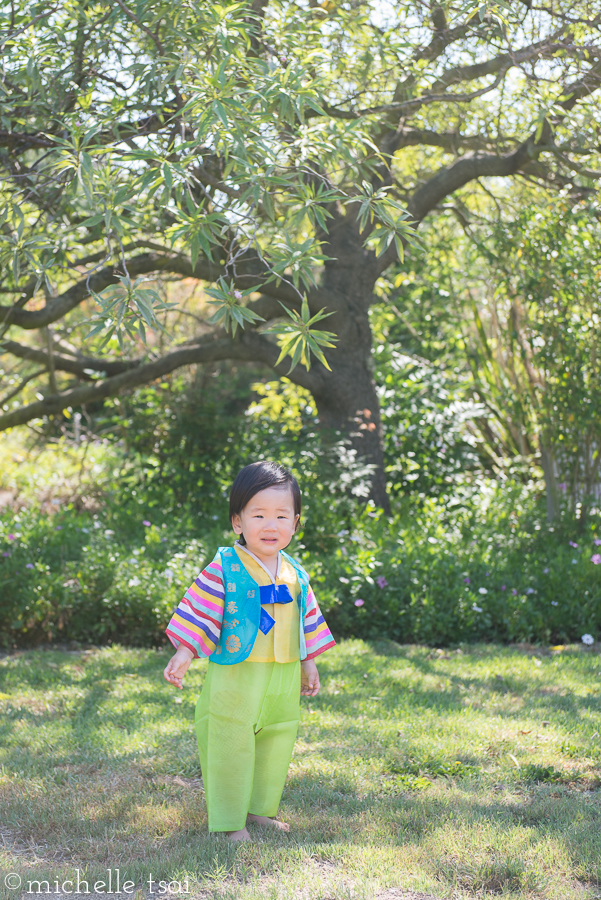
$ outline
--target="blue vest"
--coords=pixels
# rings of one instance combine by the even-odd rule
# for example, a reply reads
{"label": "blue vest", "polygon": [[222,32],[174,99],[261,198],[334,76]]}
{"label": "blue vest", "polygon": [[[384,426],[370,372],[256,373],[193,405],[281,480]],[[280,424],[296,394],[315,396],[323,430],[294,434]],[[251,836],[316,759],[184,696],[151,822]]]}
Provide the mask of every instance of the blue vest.
{"label": "blue vest", "polygon": [[[266,596],[275,596],[273,589],[261,588],[249,574],[232,547],[222,548],[218,549],[222,560],[224,589],[225,589],[223,622],[219,642],[210,657],[211,661],[221,665],[231,665],[244,661],[250,654],[254,645],[260,625],[271,617],[261,607],[261,593],[266,591]],[[289,555],[281,551],[283,558],[295,569],[301,589],[298,599],[300,658],[303,659],[307,656],[304,631],[304,620],[309,584],[309,577],[301,565]],[[271,627],[268,620],[266,626],[265,634]],[[264,603],[274,601],[263,599]]]}

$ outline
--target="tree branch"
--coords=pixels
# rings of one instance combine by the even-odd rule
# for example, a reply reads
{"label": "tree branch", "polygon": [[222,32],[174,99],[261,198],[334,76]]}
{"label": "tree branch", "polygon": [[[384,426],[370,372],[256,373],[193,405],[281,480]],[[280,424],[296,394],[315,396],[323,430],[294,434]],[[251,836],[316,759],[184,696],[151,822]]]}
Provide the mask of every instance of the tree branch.
{"label": "tree branch", "polygon": [[[344,110],[324,104],[324,110],[334,118],[349,119],[357,119],[367,115],[381,113],[401,115],[414,114],[424,105],[440,102],[468,102],[486,93],[498,85],[509,69],[532,59],[546,55],[558,50],[566,50],[564,44],[555,44],[563,29],[543,40],[514,51],[510,51],[483,62],[469,65],[455,66],[444,71],[432,84],[428,92],[420,96],[401,99],[403,95],[409,93],[413,85],[406,82],[398,86],[392,102],[356,111]],[[447,88],[454,84],[473,81],[491,75],[497,76],[491,84],[476,91],[459,94],[447,94]]]}
{"label": "tree branch", "polygon": [[[128,371],[141,365],[143,359],[125,360],[110,360],[81,356],[74,359],[53,354],[54,369],[76,375],[85,380],[90,380],[90,374],[84,370],[103,372],[108,376],[113,376]],[[51,368],[49,354],[44,351],[9,340],[0,342],[0,351],[9,353],[19,358],[41,364],[47,369]]]}
{"label": "tree branch", "polygon": [[[157,48],[162,57],[166,56],[165,48],[162,43],[156,34],[155,34],[142,23],[136,14],[129,9],[122,0],[116,0],[118,5],[128,18],[136,24],[153,42]],[[173,83],[172,88],[180,108],[184,106],[184,101],[177,86]]]}
{"label": "tree branch", "polygon": [[[416,190],[408,204],[408,210],[415,223],[419,224],[430,211],[442,200],[472,180],[486,176],[506,177],[515,174],[535,159],[542,150],[548,138],[549,126],[543,129],[539,143],[532,136],[511,153],[502,156],[490,155],[482,156],[474,155],[464,156],[449,166],[442,168],[424,184]],[[378,272],[383,272],[396,258],[396,249],[393,244],[378,260]]]}
{"label": "tree branch", "polygon": [[[287,362],[275,366],[279,353],[278,347],[260,335],[252,332],[243,332],[236,339],[217,337],[181,347],[156,360],[93,384],[80,386],[62,393],[48,396],[41,400],[0,416],[0,431],[27,423],[33,419],[60,413],[66,408],[101,401],[124,391],[150,382],[186,365],[229,359],[236,359],[263,363],[273,369],[280,375],[287,375]],[[311,391],[323,386],[323,379],[327,372],[320,363],[307,372],[298,366],[293,373],[293,380]]]}
{"label": "tree branch", "polygon": [[[451,165],[440,170],[415,192],[408,205],[409,211],[417,224],[443,199],[470,181],[485,176],[507,177],[525,169],[538,159],[541,152],[554,149],[550,143],[552,139],[551,125],[546,121],[538,141],[533,134],[514,151],[506,155],[464,156]],[[560,105],[567,111],[571,110],[577,101],[591,94],[601,86],[601,60],[589,69],[586,76],[565,87],[562,91],[563,100]],[[391,247],[379,260],[379,272],[383,271],[394,260],[396,251]],[[561,120],[558,118],[553,124],[557,125]]]}
{"label": "tree branch", "polygon": [[[546,122],[538,141],[533,134],[513,152],[502,156],[479,156],[475,155],[459,159],[452,165],[441,170],[417,190],[410,202],[409,209],[416,221],[421,221],[427,213],[442,199],[473,179],[485,176],[499,176],[504,177],[515,174],[537,158],[546,149],[552,149],[549,143],[551,139],[551,125]],[[593,93],[601,87],[601,59],[585,75],[562,89],[563,100],[559,103],[566,111],[570,111],[578,101]],[[562,120],[558,117],[553,124],[557,125]]]}
{"label": "tree branch", "polygon": [[[115,266],[107,266],[87,278],[82,279],[40,310],[23,310],[16,305],[9,307],[0,306],[0,324],[15,325],[28,330],[44,327],[60,319],[83,302],[92,292],[99,293],[109,286],[119,282]],[[140,275],[167,272],[212,282],[227,273],[223,267],[200,257],[194,269],[188,257],[176,255],[164,255],[146,252],[127,261],[127,269],[132,278]],[[293,305],[298,302],[298,295],[294,288],[281,281],[279,285],[274,282],[264,283],[271,273],[256,254],[249,254],[240,258],[236,263],[237,275],[235,282],[238,287],[245,289],[256,286],[264,294]],[[321,291],[312,291],[318,304]],[[138,242],[138,246],[144,246],[144,242]]]}
{"label": "tree branch", "polygon": [[531,137],[511,153],[500,156],[492,155],[480,156],[476,155],[464,156],[451,165],[441,169],[415,192],[409,203],[409,210],[413,218],[418,222],[443,199],[470,181],[483,176],[507,177],[517,172],[541,152],[535,140]]}
{"label": "tree branch", "polygon": [[479,135],[466,136],[456,132],[446,132],[440,133],[427,129],[419,130],[400,130],[394,144],[394,152],[406,147],[423,145],[436,146],[454,153],[458,153],[460,146],[473,150],[489,150],[493,142]]}
{"label": "tree branch", "polygon": [[432,90],[443,89],[453,84],[475,80],[521,64],[535,58],[550,54],[558,50],[566,50],[565,45],[556,43],[565,29],[563,27],[553,34],[544,39],[517,50],[511,50],[505,53],[479,63],[455,66],[444,71],[432,86]]}
{"label": "tree branch", "polygon": [[578,101],[589,95],[599,88],[601,84],[601,59],[582,77],[563,88],[562,94],[566,99],[559,103],[566,111],[570,111]]}
{"label": "tree branch", "polygon": [[[116,141],[126,141],[136,137],[148,136],[156,133],[165,127],[171,128],[171,118],[177,114],[177,107],[174,103],[166,106],[161,110],[144,117],[136,122],[128,122],[116,123],[109,129],[98,134],[97,139],[100,144],[106,144]],[[21,153],[32,148],[39,149],[50,149],[60,146],[56,140],[49,134],[18,132],[0,130],[0,146],[6,146],[14,153]]]}
{"label": "tree branch", "polygon": [[21,381],[14,389],[7,394],[4,398],[0,399],[0,409],[3,406],[24,389],[25,386],[32,380],[45,372],[47,368],[42,368],[31,373],[23,379]]}
{"label": "tree branch", "polygon": [[405,101],[388,103],[366,108],[356,111],[341,110],[324,104],[324,110],[334,118],[356,120],[366,116],[380,113],[404,115],[415,114],[422,106],[440,102],[468,102],[495,89],[502,80],[510,66],[500,71],[492,83],[469,93],[444,94],[446,87],[442,87],[443,93],[428,93]]}
{"label": "tree branch", "polygon": [[49,16],[53,13],[58,10],[59,6],[55,6],[35,16],[24,25],[15,31],[9,34],[0,45],[0,51],[3,50],[7,43],[25,31],[38,21]]}

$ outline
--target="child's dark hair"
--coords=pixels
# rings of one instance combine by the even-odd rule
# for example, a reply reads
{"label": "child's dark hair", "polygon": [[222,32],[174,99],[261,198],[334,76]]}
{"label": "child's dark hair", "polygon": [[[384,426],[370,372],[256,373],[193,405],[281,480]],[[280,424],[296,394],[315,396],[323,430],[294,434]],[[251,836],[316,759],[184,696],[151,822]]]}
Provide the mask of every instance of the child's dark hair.
{"label": "child's dark hair", "polygon": [[[301,492],[297,481],[293,475],[282,466],[270,461],[259,461],[244,467],[237,475],[231,488],[229,500],[229,513],[231,522],[234,515],[239,515],[255,495],[261,491],[270,487],[283,488],[289,487],[292,492],[295,516],[301,516]],[[240,534],[239,542],[244,545],[245,541],[244,536]]]}

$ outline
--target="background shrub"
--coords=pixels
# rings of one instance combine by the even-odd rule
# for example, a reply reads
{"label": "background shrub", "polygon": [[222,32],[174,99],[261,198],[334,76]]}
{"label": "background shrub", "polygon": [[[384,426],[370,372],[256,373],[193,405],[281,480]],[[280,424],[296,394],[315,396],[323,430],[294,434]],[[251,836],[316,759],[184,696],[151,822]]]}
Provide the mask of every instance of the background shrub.
{"label": "background shrub", "polygon": [[[346,459],[346,471],[355,495],[336,480],[335,456],[346,451],[341,447],[311,455],[304,448],[292,463],[302,477],[306,500],[303,528],[289,549],[305,563],[324,614],[336,635],[444,645],[473,640],[563,643],[601,634],[601,568],[598,564],[598,518],[589,518],[585,533],[576,533],[567,521],[549,529],[542,519],[539,498],[529,486],[481,480],[459,499],[413,497],[401,502],[390,519],[361,499],[362,469]],[[224,526],[225,498],[216,518],[200,514],[192,521],[187,509],[179,521],[172,511],[162,523],[156,511],[145,511],[137,504],[90,514],[68,507],[53,516],[29,509],[4,514],[0,523],[1,642],[6,648],[61,639],[97,643],[116,641],[133,645],[155,645],[164,641],[164,628],[182,593],[220,545],[232,543],[232,533]]]}

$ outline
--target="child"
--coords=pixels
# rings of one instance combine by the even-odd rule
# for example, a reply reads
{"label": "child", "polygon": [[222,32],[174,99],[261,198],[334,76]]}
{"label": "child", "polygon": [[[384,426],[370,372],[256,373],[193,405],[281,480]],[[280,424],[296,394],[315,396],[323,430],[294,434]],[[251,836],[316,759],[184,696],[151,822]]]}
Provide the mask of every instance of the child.
{"label": "child", "polygon": [[221,548],[187,591],[165,631],[177,650],[165,669],[164,678],[179,688],[193,658],[210,657],[206,679],[196,709],[196,731],[211,832],[227,832],[232,841],[249,840],[247,821],[288,831],[288,826],[275,820],[296,737],[300,711],[300,695],[315,696],[321,687],[314,658],[335,643],[319,609],[306,573],[297,561],[284,552],[300,522],[301,498],[298,482],[283,467],[271,462],[257,462],[240,470],[230,492],[230,522],[239,538],[232,548]]}

